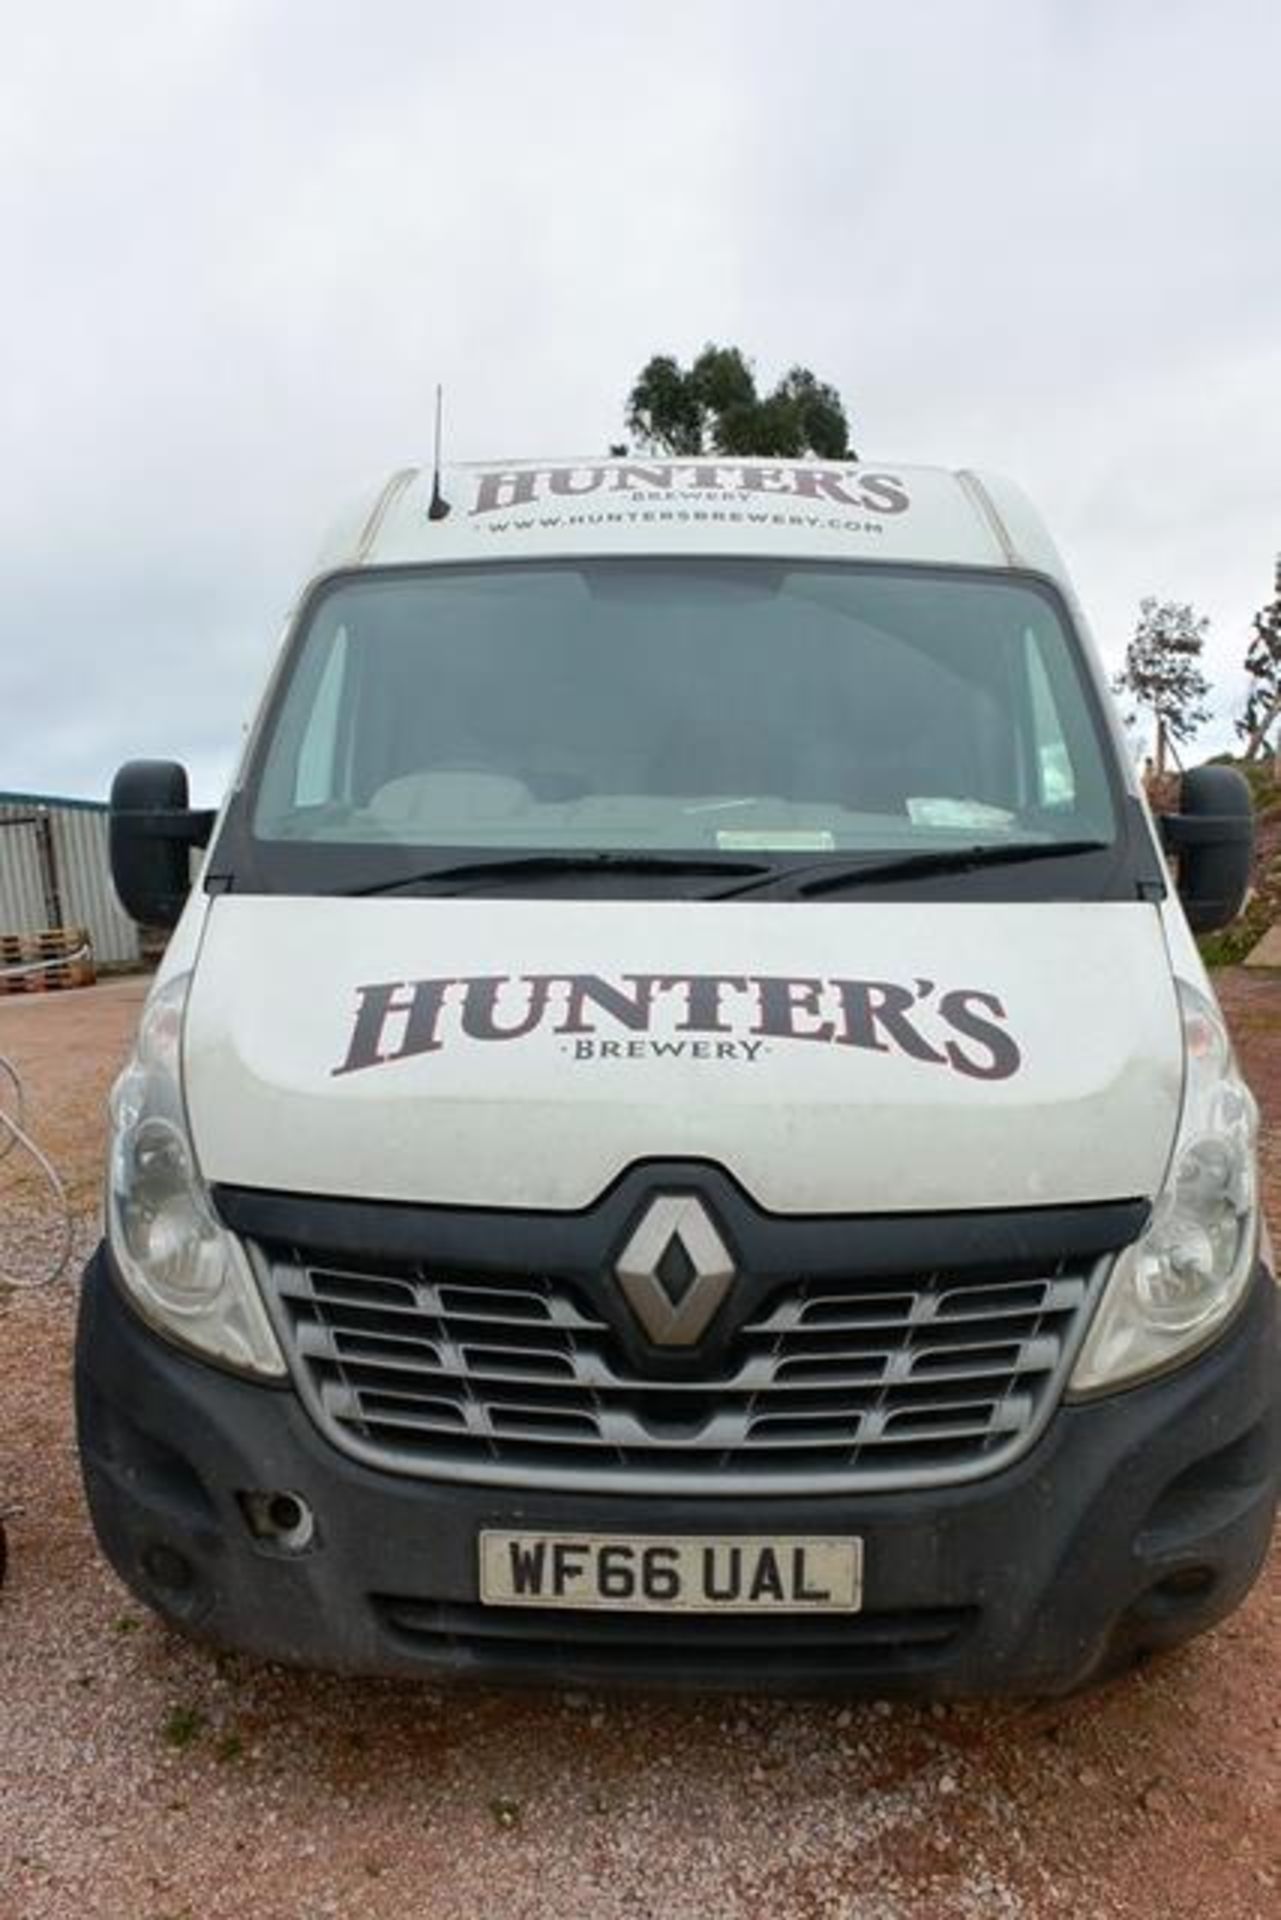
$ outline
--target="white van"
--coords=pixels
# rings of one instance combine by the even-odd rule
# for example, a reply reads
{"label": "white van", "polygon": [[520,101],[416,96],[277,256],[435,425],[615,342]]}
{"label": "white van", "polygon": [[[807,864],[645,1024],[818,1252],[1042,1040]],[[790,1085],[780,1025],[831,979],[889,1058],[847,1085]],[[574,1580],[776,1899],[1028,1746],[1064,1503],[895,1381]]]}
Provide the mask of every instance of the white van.
{"label": "white van", "polygon": [[[106,1240],[85,1275],[78,1355],[79,1444],[100,1543],[135,1593],[193,1635],[286,1662],[420,1675],[930,1693],[1064,1690],[1211,1625],[1242,1600],[1266,1553],[1279,1484],[1278,1309],[1259,1226],[1254,1112],[1191,935],[1240,909],[1252,844],[1245,784],[1221,767],[1186,776],[1181,814],[1154,827],[1057,551],[1016,489],[972,472],[801,463],[608,461],[402,472],[333,539],[301,597],[228,800],[217,819],[190,811],[181,767],[133,762],[113,790],[116,885],[136,917],[177,924],[114,1100]],[[189,844],[209,845],[188,897]]]}

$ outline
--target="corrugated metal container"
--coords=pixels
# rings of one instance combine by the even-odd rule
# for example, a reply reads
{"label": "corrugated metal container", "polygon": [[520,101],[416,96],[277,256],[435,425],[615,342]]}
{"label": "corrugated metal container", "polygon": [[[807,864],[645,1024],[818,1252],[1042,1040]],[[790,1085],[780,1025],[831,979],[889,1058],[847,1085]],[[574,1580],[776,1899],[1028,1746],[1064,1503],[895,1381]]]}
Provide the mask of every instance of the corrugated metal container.
{"label": "corrugated metal container", "polygon": [[137,962],[141,953],[138,929],[120,905],[111,880],[108,847],[108,810],[106,804],[48,796],[0,793],[0,935],[35,931],[56,926],[85,926],[90,932],[98,966]]}

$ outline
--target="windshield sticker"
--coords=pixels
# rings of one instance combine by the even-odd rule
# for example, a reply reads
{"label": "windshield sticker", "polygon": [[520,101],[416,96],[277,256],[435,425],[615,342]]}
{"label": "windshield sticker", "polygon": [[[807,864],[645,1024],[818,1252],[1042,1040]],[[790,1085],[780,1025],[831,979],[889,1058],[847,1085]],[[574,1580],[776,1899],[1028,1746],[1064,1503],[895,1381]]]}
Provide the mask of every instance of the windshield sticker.
{"label": "windshield sticker", "polygon": [[971,988],[941,988],[925,977],[906,984],[880,980],[778,976],[535,974],[387,981],[360,986],[344,1059],[330,1071],[336,1077],[435,1053],[463,1042],[514,1042],[543,1029],[560,1038],[563,1052],[573,1061],[695,1060],[755,1064],[778,1043],[816,1043],[899,1056],[980,1080],[1007,1080],[1020,1069],[1023,1052],[1007,1028],[1004,1004],[993,992]]}
{"label": "windshield sticker", "polygon": [[907,814],[914,825],[938,828],[1009,827],[1015,823],[1016,815],[1002,808],[975,800],[944,797],[907,797],[906,805]]}
{"label": "windshield sticker", "polygon": [[[911,504],[907,489],[898,475],[815,465],[782,466],[729,462],[664,463],[660,462],[508,468],[483,471],[476,476],[476,495],[468,516],[473,519],[499,513],[510,514],[556,502],[573,502],[591,495],[593,507],[627,508],[675,501],[710,503],[713,509],[729,506],[768,508],[773,504],[801,501],[879,517],[858,525],[864,530],[879,529],[879,518],[904,513]],[[713,513],[692,513],[691,518],[772,519],[769,512]],[[814,524],[830,524],[831,515],[814,516]],[[636,516],[621,512],[603,516],[623,520]],[[518,521],[517,526],[547,523],[542,513],[536,522]]]}
{"label": "windshield sticker", "polygon": [[830,829],[754,828],[735,829],[721,828],[716,831],[716,845],[723,850],[774,851],[834,851],[836,847],[835,835]]}

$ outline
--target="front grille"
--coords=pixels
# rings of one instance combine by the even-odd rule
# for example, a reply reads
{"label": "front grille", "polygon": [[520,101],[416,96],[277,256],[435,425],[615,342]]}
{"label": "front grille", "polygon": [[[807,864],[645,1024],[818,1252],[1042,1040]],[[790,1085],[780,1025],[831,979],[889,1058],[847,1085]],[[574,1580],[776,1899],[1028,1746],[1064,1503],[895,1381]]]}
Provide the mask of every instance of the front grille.
{"label": "front grille", "polygon": [[371,1601],[379,1622],[407,1647],[444,1663],[482,1664],[487,1671],[571,1669],[580,1676],[641,1683],[715,1684],[718,1674],[740,1680],[747,1669],[757,1684],[867,1678],[881,1685],[927,1671],[950,1658],[978,1621],[978,1608],[961,1606],[826,1616],[749,1617],[637,1614],[578,1609],[540,1611],[377,1595]]}
{"label": "front grille", "polygon": [[1060,1268],[1036,1278],[796,1279],[769,1290],[696,1377],[650,1372],[634,1359],[585,1286],[545,1275],[510,1275],[279,1259],[269,1262],[272,1297],[300,1388],[319,1425],[350,1454],[390,1469],[472,1481],[693,1492],[908,1486],[971,1478],[995,1469],[1030,1444],[1052,1412],[1079,1338],[1099,1267]]}

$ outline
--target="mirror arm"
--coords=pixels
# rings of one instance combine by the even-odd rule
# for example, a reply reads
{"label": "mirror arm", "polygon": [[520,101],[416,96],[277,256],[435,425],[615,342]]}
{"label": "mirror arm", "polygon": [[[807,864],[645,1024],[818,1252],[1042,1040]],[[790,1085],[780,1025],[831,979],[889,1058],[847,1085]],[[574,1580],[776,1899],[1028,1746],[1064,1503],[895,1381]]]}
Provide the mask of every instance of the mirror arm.
{"label": "mirror arm", "polygon": [[1165,852],[1174,853],[1196,846],[1214,844],[1249,843],[1253,837],[1254,823],[1250,816],[1165,814],[1158,816],[1158,825]]}
{"label": "mirror arm", "polygon": [[208,844],[217,817],[215,809],[118,809],[113,813],[116,819],[129,821],[133,833],[141,837],[180,841],[192,845],[203,846]]}

